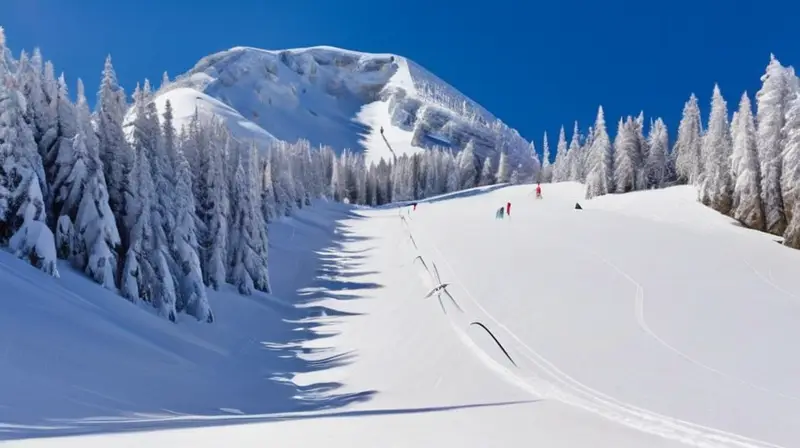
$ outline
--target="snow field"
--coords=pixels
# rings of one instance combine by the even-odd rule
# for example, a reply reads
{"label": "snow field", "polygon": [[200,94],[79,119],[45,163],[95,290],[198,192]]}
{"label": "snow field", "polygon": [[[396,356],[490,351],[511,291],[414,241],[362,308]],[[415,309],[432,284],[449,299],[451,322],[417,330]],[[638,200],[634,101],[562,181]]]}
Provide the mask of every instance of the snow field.
{"label": "snow field", "polygon": [[[485,187],[420,201],[415,213],[405,206],[373,209],[312,208],[269,228],[276,297],[211,296],[222,330],[200,325],[166,338],[149,326],[168,324],[143,312],[143,322],[97,326],[74,302],[64,305],[79,327],[103,332],[109,352],[125,353],[130,364],[144,366],[129,376],[95,359],[98,344],[86,344],[76,359],[108,366],[108,383],[88,389],[131,404],[106,404],[107,409],[90,409],[65,401],[49,415],[83,414],[69,421],[41,418],[53,398],[43,393],[37,401],[19,399],[15,406],[29,406],[25,421],[0,408],[8,438],[77,433],[103,433],[89,436],[17,441],[11,446],[219,446],[262,446],[267,440],[279,446],[419,446],[678,447],[791,447],[800,441],[798,406],[800,361],[791,354],[799,334],[800,308],[793,271],[800,255],[697,204],[689,186],[584,200],[581,184],[543,185],[544,200],[534,199],[532,186]],[[145,348],[133,349],[104,335],[122,324],[138,337],[156,342],[163,354]],[[160,400],[137,395],[138,374],[165,381]],[[42,382],[66,376],[71,370],[37,367]],[[200,354],[212,347],[225,357],[193,355],[179,339],[192,338]],[[188,396],[184,382],[213,384],[215,391]],[[51,323],[53,329],[42,345],[76,330]],[[511,219],[494,220],[495,208],[512,201]],[[90,309],[106,306],[89,293],[80,298]],[[483,323],[510,354],[511,362],[486,331],[471,322]],[[450,296],[429,292],[443,281]],[[0,384],[22,381],[24,373]],[[32,312],[13,320],[25,323]],[[124,378],[125,395],[115,378]],[[204,373],[215,371],[214,382]]]}
{"label": "snow field", "polygon": [[[684,188],[609,197],[583,203],[581,186],[574,184],[545,185],[545,201],[534,200],[529,186],[503,189],[479,197],[448,201],[434,207],[421,204],[413,221],[415,241],[435,256],[445,281],[453,281],[452,294],[496,331],[525,372],[535,371],[537,380],[545,379],[545,397],[554,397],[646,431],[698,446],[776,446],[755,439],[791,444],[799,436],[791,423],[798,419],[797,359],[785,355],[787,341],[798,339],[799,301],[786,294],[792,287],[766,278],[759,270],[774,271],[773,278],[791,279],[788,269],[777,270],[768,260],[793,258],[799,255],[750,232],[746,239],[730,221],[689,200]],[[672,216],[672,221],[684,222],[678,227],[651,218],[661,202],[682,203],[683,216]],[[511,220],[494,222],[493,211],[510,199],[513,205]],[[627,202],[625,215],[605,210],[622,208],[617,201]],[[688,223],[700,216],[705,216],[693,229]],[[578,200],[586,210],[571,209]],[[458,222],[459,232],[453,232],[453,222]],[[506,227],[491,230],[489,225]]]}

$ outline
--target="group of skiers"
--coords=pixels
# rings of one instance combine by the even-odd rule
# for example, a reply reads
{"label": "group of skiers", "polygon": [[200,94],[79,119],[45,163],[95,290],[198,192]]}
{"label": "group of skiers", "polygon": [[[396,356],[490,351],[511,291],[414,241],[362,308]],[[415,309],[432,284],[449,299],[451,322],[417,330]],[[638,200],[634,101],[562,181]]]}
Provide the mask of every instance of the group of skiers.
{"label": "group of skiers", "polygon": [[496,214],[496,219],[503,219],[504,215],[508,215],[510,217],[511,206],[511,202],[507,202],[504,208],[502,205],[497,211]]}
{"label": "group of skiers", "polygon": [[[511,208],[511,203],[507,202],[504,208],[501,206],[498,210],[497,208],[495,219],[504,219],[504,216],[510,216]],[[537,184],[535,192],[536,194],[536,199],[542,199],[541,189],[541,185]]]}
{"label": "group of skiers", "polygon": [[[501,206],[496,212],[495,219],[504,219],[505,215],[510,217],[511,209],[511,202],[506,202],[505,206]],[[536,199],[542,199],[542,192],[541,185],[537,183],[536,190],[535,188]],[[412,211],[416,211],[417,206],[417,202],[411,203]]]}

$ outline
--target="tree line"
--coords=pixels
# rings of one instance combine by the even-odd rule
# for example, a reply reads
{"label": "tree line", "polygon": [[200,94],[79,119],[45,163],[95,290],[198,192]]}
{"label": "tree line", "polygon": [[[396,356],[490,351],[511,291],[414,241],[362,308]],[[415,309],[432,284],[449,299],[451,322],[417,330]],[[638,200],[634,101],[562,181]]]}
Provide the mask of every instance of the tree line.
{"label": "tree line", "polygon": [[544,139],[544,155],[540,181],[548,182],[573,181],[585,182],[587,199],[602,195],[649,189],[688,183],[697,188],[699,201],[723,214],[733,217],[747,227],[781,236],[787,246],[800,249],[800,81],[792,67],[785,67],[772,55],[761,81],[762,86],[755,96],[755,112],[749,94],[744,92],[730,120],[727,103],[718,85],[713,88],[707,126],[703,126],[697,98],[693,93],[684,106],[674,145],[670,148],[667,127],[660,118],[650,122],[647,138],[644,134],[644,116],[620,118],[613,144],[608,134],[603,109],[599,108],[595,123],[586,136],[581,135],[576,124],[568,147],[563,126],[558,141],[555,162],[551,165],[547,134]]}

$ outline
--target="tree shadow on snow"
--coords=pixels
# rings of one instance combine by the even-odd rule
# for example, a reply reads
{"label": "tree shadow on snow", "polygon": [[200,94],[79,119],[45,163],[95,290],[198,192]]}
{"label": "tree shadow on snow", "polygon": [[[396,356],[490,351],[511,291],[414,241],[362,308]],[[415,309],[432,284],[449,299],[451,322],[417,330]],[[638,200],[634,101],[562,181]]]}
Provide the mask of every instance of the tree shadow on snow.
{"label": "tree shadow on snow", "polygon": [[[364,267],[370,241],[348,229],[363,216],[342,205],[324,203],[298,212],[296,216],[270,224],[270,274],[274,295],[240,296],[228,286],[209,295],[216,319],[212,326],[184,320],[177,325],[147,313],[132,313],[130,304],[96,286],[89,299],[108,309],[104,313],[116,316],[111,325],[129,326],[124,342],[114,342],[114,333],[95,335],[93,326],[85,331],[91,335],[75,339],[85,343],[70,362],[81,367],[72,375],[60,372],[52,374],[53,392],[44,391],[15,403],[0,402],[0,440],[207,426],[260,421],[264,422],[313,417],[288,414],[329,412],[354,403],[369,401],[377,392],[373,390],[353,390],[352,385],[343,393],[343,383],[310,379],[304,375],[344,366],[357,360],[356,352],[337,352],[326,339],[336,335],[335,322],[361,315],[349,306],[383,286],[367,280],[374,272]],[[385,412],[424,412],[420,410],[389,410]],[[327,416],[358,414],[338,412]]]}

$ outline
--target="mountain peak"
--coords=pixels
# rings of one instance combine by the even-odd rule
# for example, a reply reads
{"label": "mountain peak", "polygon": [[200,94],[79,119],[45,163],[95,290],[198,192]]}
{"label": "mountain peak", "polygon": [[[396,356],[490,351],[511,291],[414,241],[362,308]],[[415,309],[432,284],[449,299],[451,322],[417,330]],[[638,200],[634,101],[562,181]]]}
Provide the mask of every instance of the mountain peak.
{"label": "mountain peak", "polygon": [[196,108],[201,115],[218,117],[226,123],[236,138],[254,141],[261,146],[268,146],[277,140],[292,141],[307,139],[314,145],[329,145],[339,152],[345,149],[366,151],[369,163],[417,152],[436,146],[459,151],[472,141],[479,155],[494,156],[505,148],[517,163],[532,163],[527,144],[517,132],[499,123],[494,116],[478,104],[421,66],[401,56],[388,53],[368,53],[322,45],[309,47],[275,50],[238,46],[204,57],[190,70],[156,93],[155,99],[160,109],[168,98],[173,106],[176,126],[191,118]]}

